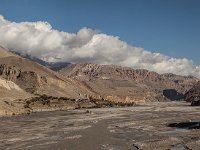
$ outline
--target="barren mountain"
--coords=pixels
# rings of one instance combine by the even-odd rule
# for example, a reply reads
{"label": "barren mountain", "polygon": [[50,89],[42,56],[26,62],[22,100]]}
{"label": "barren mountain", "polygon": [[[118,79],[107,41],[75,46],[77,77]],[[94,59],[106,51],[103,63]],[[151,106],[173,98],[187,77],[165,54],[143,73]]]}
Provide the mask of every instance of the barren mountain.
{"label": "barren mountain", "polygon": [[[14,108],[19,108],[18,103],[22,103],[25,102],[25,99],[42,95],[53,96],[55,99],[60,97],[72,99],[85,99],[90,96],[95,95],[91,91],[81,84],[75,80],[65,77],[39,64],[16,55],[1,47],[0,52],[0,88],[1,96],[0,101],[4,104],[0,106],[4,106],[1,110],[0,114],[22,113],[18,111],[16,112]],[[19,100],[22,99],[22,101]]]}
{"label": "barren mountain", "polygon": [[175,100],[184,99],[184,93],[192,87],[198,80],[197,78],[190,76],[182,76],[171,74],[159,74],[155,72],[150,71],[141,69],[135,69],[124,67],[117,66],[113,65],[108,65],[86,64],[77,64],[75,65],[71,65],[67,67],[60,70],[59,72],[67,77],[74,78],[80,81],[85,84],[85,85],[96,93],[100,95],[104,98],[109,100],[127,102],[135,102],[158,101],[162,101],[168,99]]}
{"label": "barren mountain", "polygon": [[87,93],[87,89],[83,88],[81,84],[77,83],[77,81],[75,80],[70,79],[60,74],[49,69],[48,68],[37,63],[21,57],[14,55],[15,56],[11,55],[12,56],[5,57],[0,59],[0,75],[4,78],[8,80],[10,80],[16,83],[19,87],[28,92],[34,93],[40,93],[57,96],[55,95],[62,96],[69,96],[75,98],[79,97],[82,91]]}

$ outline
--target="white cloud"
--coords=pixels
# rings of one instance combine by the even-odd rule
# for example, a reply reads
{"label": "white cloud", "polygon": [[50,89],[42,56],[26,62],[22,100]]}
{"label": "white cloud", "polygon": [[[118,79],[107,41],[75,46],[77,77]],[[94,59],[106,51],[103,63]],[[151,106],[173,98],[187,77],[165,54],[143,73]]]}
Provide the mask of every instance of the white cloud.
{"label": "white cloud", "polygon": [[140,48],[129,45],[125,42],[120,40],[119,37],[103,34],[98,31],[87,28],[82,28],[76,33],[71,33],[63,32],[53,29],[51,25],[47,22],[20,22],[22,23],[11,22],[5,19],[0,14],[0,45],[12,50],[22,53],[27,53],[37,57],[43,59],[51,61],[66,61],[76,63],[84,63],[88,62],[92,63],[109,64],[113,64],[131,67],[136,68],[142,68],[155,71],[159,73],[172,73],[184,75],[192,75],[200,77],[200,66],[196,66],[192,61],[185,58],[182,59],[172,58],[159,53],[153,53],[142,48]]}

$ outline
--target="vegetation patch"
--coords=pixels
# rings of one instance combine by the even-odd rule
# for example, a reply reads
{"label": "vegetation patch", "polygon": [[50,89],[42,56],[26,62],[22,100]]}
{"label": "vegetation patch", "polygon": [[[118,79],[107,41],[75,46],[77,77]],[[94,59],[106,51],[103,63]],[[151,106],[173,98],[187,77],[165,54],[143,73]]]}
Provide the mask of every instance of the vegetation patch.
{"label": "vegetation patch", "polygon": [[32,109],[33,106],[36,105],[44,107],[50,107],[54,108],[59,107],[70,106],[74,108],[74,109],[87,108],[94,108],[111,107],[124,107],[135,106],[135,103],[129,103],[115,102],[107,100],[103,98],[99,99],[91,97],[91,96],[87,99],[73,99],[65,97],[58,97],[50,96],[43,94],[45,95],[38,95],[37,97],[33,97],[25,100],[24,108],[31,109]]}

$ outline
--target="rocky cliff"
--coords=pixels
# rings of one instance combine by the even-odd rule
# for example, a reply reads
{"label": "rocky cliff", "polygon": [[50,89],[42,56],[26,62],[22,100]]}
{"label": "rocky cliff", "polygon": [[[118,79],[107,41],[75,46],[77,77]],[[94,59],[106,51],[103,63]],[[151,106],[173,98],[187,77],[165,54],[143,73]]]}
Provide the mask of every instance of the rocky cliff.
{"label": "rocky cliff", "polygon": [[[162,101],[167,99],[174,100],[182,99],[184,98],[183,94],[193,86],[198,80],[197,78],[190,76],[182,76],[171,74],[158,74],[158,73],[142,69],[134,69],[130,68],[111,65],[86,64],[75,64],[62,69],[59,72],[67,77],[74,78],[82,82],[91,89],[98,94],[105,98],[114,100],[125,101]],[[176,92],[170,92],[170,90],[174,91]]]}
{"label": "rocky cliff", "polygon": [[185,101],[190,102],[191,102],[191,105],[194,106],[200,106],[200,81],[198,82],[189,90],[188,91],[187,93],[186,91],[185,97]]}

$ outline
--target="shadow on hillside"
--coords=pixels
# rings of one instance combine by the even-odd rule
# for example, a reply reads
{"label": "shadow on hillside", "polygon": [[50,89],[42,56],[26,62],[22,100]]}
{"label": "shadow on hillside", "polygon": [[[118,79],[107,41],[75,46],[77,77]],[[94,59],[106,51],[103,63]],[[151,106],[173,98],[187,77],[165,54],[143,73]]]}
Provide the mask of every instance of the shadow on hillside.
{"label": "shadow on hillside", "polygon": [[174,89],[166,89],[164,90],[163,91],[163,95],[167,98],[172,101],[179,101],[184,100],[185,97],[184,94],[178,92]]}

